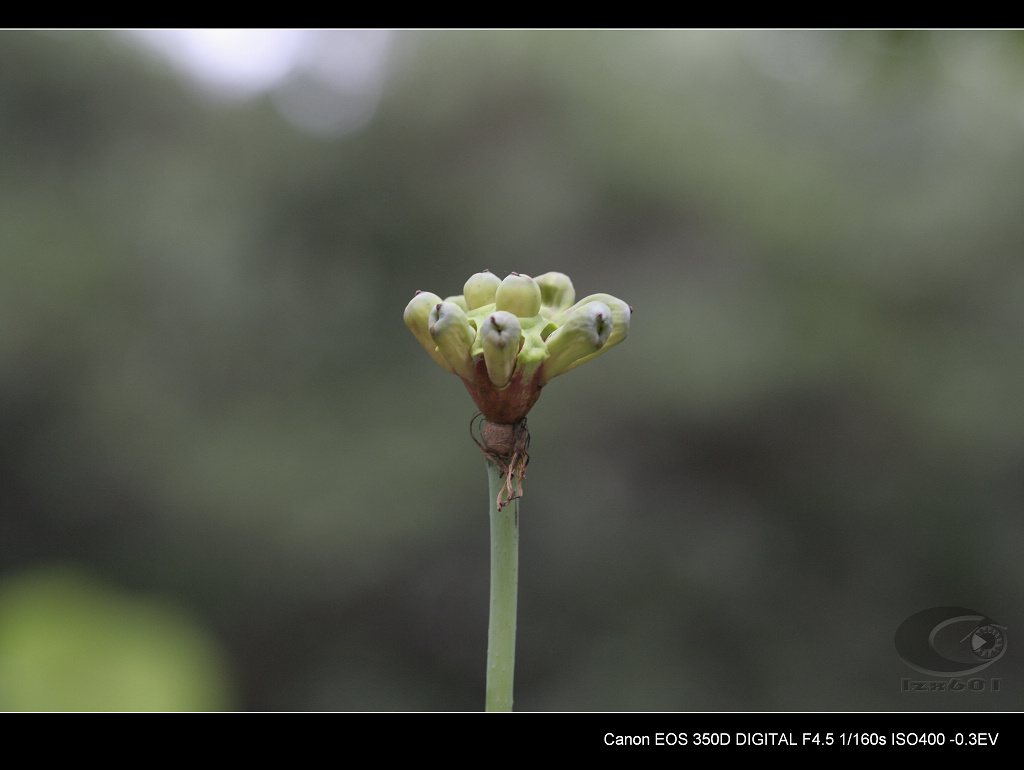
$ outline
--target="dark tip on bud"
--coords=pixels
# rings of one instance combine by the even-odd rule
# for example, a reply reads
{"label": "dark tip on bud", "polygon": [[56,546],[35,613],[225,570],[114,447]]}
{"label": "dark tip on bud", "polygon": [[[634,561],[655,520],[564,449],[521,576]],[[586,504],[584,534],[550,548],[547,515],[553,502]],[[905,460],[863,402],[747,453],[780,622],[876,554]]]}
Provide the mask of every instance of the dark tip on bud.
{"label": "dark tip on bud", "polygon": [[633,306],[630,305],[629,307],[631,315],[634,311],[634,310]]}
{"label": "dark tip on bud", "polygon": [[414,296],[419,294],[422,293],[422,290],[416,290],[414,294]]}
{"label": "dark tip on bud", "polygon": [[514,271],[509,274],[511,275],[518,276],[519,274],[518,272],[514,272]]}

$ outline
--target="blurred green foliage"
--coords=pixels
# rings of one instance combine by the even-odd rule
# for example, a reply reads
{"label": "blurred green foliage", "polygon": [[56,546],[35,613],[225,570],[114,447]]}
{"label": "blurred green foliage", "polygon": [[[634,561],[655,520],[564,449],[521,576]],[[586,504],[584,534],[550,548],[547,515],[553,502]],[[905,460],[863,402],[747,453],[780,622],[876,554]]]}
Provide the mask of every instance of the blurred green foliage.
{"label": "blurred green foliage", "polygon": [[[606,290],[636,307],[629,340],[610,355],[551,385],[531,414],[532,459],[523,503],[517,707],[525,710],[1022,709],[1022,678],[1011,654],[987,671],[1008,683],[1000,693],[924,699],[901,694],[892,636],[902,619],[930,605],[971,606],[1016,629],[1024,618],[1024,401],[1020,397],[1024,363],[1024,39],[1016,32],[430,32],[394,34],[385,89],[373,119],[355,133],[311,136],[292,128],[274,107],[276,95],[236,103],[211,100],[114,34],[0,32],[0,577],[59,562],[83,564],[108,587],[183,605],[225,647],[238,682],[237,701],[197,700],[195,708],[387,710],[481,709],[487,605],[487,532],[484,464],[467,433],[473,404],[457,382],[424,357],[400,317],[415,289],[453,295],[476,270],[569,273],[580,295]],[[82,694],[55,693],[51,702],[19,701],[14,708],[105,708]]]}
{"label": "blurred green foliage", "polygon": [[217,643],[185,613],[151,598],[125,596],[73,569],[41,569],[11,577],[0,585],[0,705],[5,710],[54,711],[145,711],[220,710],[231,706],[226,663]]}

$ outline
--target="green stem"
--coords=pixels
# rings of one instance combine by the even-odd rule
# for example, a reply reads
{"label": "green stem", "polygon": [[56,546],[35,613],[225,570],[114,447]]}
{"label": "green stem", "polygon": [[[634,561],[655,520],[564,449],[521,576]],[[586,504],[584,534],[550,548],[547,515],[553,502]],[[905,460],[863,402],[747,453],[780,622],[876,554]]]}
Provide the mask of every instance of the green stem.
{"label": "green stem", "polygon": [[486,690],[486,711],[512,711],[516,626],[518,573],[518,499],[513,500],[500,511],[497,505],[498,496],[505,483],[505,477],[496,464],[487,459],[490,499],[491,553],[490,614],[488,640]]}

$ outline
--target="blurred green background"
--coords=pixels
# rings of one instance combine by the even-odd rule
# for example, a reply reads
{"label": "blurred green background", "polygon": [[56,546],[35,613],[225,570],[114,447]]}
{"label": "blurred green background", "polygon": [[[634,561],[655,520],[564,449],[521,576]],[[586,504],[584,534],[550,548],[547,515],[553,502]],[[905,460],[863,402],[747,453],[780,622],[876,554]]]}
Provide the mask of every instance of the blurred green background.
{"label": "blurred green background", "polygon": [[[522,505],[517,710],[1022,710],[1023,668],[1014,647],[1024,613],[1024,35],[1005,32],[410,32],[389,34],[378,91],[347,91],[316,76],[318,64],[361,44],[360,33],[313,33],[306,63],[268,93],[226,99],[201,88],[122,33],[0,32],[0,709],[481,710],[489,580],[484,461],[468,433],[474,406],[459,381],[433,364],[401,321],[415,289],[454,295],[476,270],[569,273],[580,296],[607,291],[636,308],[627,342],[551,384],[530,416],[532,458]],[[1002,678],[1000,692],[900,694],[901,677],[921,677],[897,660],[892,634],[908,615],[934,605],[966,605],[1008,626],[1009,653],[980,676]]]}

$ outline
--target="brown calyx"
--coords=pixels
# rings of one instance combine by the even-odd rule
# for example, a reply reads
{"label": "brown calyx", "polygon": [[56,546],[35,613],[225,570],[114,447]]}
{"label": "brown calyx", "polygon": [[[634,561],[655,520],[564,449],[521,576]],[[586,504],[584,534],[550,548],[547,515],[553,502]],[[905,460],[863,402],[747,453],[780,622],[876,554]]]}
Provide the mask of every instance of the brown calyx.
{"label": "brown calyx", "polygon": [[474,363],[475,373],[475,381],[463,380],[465,386],[479,409],[489,423],[514,424],[525,418],[529,411],[539,398],[542,387],[537,384],[539,379],[539,370],[527,382],[518,370],[508,385],[500,390],[489,380],[484,359],[481,355]]}

